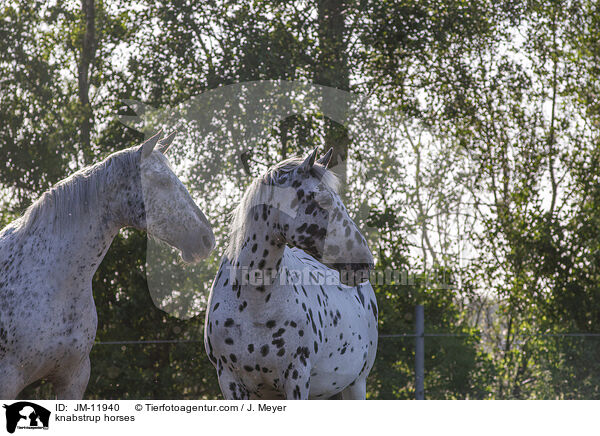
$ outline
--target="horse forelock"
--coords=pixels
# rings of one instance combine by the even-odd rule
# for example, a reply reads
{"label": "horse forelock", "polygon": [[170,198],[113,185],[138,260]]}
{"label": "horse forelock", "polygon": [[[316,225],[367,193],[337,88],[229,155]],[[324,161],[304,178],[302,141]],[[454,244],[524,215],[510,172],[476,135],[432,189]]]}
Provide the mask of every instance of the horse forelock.
{"label": "horse forelock", "polygon": [[[237,258],[245,239],[250,232],[254,220],[250,220],[248,216],[255,206],[266,204],[273,204],[276,193],[290,186],[294,180],[305,180],[303,176],[296,171],[305,160],[301,158],[295,157],[283,161],[269,168],[265,174],[253,180],[245,192],[238,206],[231,212],[230,231],[230,237],[228,245],[225,251],[226,256],[233,262]],[[320,164],[315,164],[311,169],[311,175],[319,180],[337,194],[339,187],[339,180],[335,174]]]}
{"label": "horse forelock", "polygon": [[130,148],[112,154],[99,163],[86,167],[76,172],[59,182],[43,194],[27,208],[22,217],[17,221],[15,230],[22,236],[29,234],[37,225],[41,224],[51,226],[53,230],[60,234],[64,231],[69,224],[78,219],[84,214],[90,212],[98,203],[98,199],[103,187],[107,185],[117,173],[126,174],[134,170],[136,160],[135,153],[135,148]]}

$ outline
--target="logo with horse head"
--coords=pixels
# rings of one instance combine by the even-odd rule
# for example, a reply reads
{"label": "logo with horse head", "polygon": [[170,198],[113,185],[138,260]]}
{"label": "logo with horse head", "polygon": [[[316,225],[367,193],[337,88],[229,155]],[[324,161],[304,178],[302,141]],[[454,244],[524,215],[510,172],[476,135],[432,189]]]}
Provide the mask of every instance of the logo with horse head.
{"label": "logo with horse head", "polygon": [[8,405],[4,405],[6,417],[6,428],[9,433],[14,433],[17,428],[22,429],[48,429],[49,425],[50,411],[43,407],[31,402],[22,401]]}

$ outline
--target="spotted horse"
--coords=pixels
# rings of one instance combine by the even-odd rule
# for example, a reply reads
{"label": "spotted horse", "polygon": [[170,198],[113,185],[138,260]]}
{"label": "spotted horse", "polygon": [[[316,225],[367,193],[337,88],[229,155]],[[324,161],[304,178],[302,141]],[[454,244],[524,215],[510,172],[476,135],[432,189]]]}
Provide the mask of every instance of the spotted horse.
{"label": "spotted horse", "polygon": [[151,235],[179,249],[185,261],[194,262],[206,257],[214,246],[214,235],[206,217],[193,201],[185,187],[172,171],[165,154],[173,139],[172,135],[160,141],[160,132],[141,145],[114,153],[101,162],[75,173],[46,192],[28,208],[24,215],[0,231],[0,399],[14,399],[24,387],[39,379],[51,380],[56,396],[60,399],[81,399],[88,382],[90,371],[89,354],[95,338],[97,323],[97,315],[92,293],[92,278],[114,238],[122,227],[129,226],[146,231]]}
{"label": "spotted horse", "polygon": [[324,399],[335,397],[345,399],[366,399],[366,380],[374,362],[377,345],[377,306],[373,288],[366,279],[373,266],[373,258],[365,239],[350,217],[337,192],[338,180],[327,167],[333,150],[316,162],[316,150],[305,159],[293,158],[279,163],[251,184],[233,213],[230,240],[211,290],[205,324],[205,349],[217,371],[220,387],[225,399]]}

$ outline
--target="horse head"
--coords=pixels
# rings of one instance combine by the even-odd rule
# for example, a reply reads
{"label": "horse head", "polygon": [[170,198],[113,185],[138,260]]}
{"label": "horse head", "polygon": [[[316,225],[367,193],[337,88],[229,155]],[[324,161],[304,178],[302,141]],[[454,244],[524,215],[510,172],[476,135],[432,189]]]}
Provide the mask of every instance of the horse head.
{"label": "horse head", "polygon": [[215,245],[215,238],[211,227],[206,217],[193,200],[185,186],[174,173],[166,156],[168,150],[174,138],[174,133],[160,141],[161,131],[137,148],[136,152],[139,157],[142,189],[146,220],[146,229],[148,234],[173,246],[180,250],[184,262],[196,262],[207,257]]}
{"label": "horse head", "polygon": [[278,164],[270,173],[272,177],[270,182],[273,186],[271,204],[276,204],[276,209],[281,211],[278,224],[280,234],[287,244],[297,247],[305,251],[327,266],[340,272],[340,279],[344,284],[353,285],[367,280],[369,271],[373,268],[374,261],[366,240],[350,216],[337,191],[338,181],[334,174],[327,169],[332,153],[332,148],[320,159],[316,160],[316,149],[305,159],[291,159]]}

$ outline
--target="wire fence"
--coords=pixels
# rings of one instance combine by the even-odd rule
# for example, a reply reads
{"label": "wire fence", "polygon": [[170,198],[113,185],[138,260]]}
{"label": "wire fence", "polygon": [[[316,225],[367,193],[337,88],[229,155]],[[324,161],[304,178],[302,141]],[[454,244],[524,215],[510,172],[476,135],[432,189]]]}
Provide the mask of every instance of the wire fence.
{"label": "wire fence", "polygon": [[[514,398],[567,399],[600,399],[600,333],[574,332],[565,333],[559,332],[522,333],[512,336],[513,345],[509,351],[501,348],[506,337],[497,338],[495,350],[486,349],[489,344],[484,332],[438,332],[425,330],[426,313],[420,319],[415,312],[413,332],[380,332],[376,361],[368,379],[367,396],[374,399],[510,399]],[[199,330],[192,337],[125,340],[98,340],[91,352],[92,372],[86,395],[87,399],[214,399],[221,398],[216,372],[206,355],[202,338]],[[53,398],[51,386],[45,382],[39,382],[27,388],[20,398]]]}
{"label": "wire fence", "polygon": [[[567,333],[542,332],[517,334],[511,337],[513,341],[532,339],[540,342],[535,350],[521,349],[524,358],[500,350],[502,361],[495,361],[482,352],[483,340],[478,333],[426,332],[422,307],[417,306],[415,316],[415,328],[413,332],[381,333],[376,361],[369,379],[369,394],[371,398],[386,399],[501,398],[600,398],[600,333],[575,332]],[[136,386],[143,382],[143,371],[153,367],[155,384],[175,382],[184,385],[193,377],[199,384],[205,384],[206,389],[193,389],[183,396],[204,395],[209,398],[219,398],[219,393],[216,375],[204,352],[203,338],[163,339],[100,341],[95,342],[96,361],[113,361],[112,371],[99,375],[95,383],[104,386],[96,395],[106,396],[106,386],[114,386],[116,396],[129,395],[128,386]],[[121,368],[119,361],[138,362],[144,368],[137,371]],[[170,381],[160,380],[165,372],[158,367],[162,364],[176,366],[168,375]],[[173,364],[181,358],[191,365]],[[142,354],[139,347],[144,347]]]}
{"label": "wire fence", "polygon": [[[98,341],[94,342],[94,345],[129,345],[138,344],[142,345],[147,344],[164,344],[187,343],[203,343],[203,339],[192,339],[188,340],[174,339],[167,339],[165,340],[133,340],[111,341]],[[438,332],[434,333],[425,333],[421,335],[414,333],[382,334],[378,335],[379,339],[396,338],[414,338],[422,336],[427,337],[469,337],[473,336],[472,334],[462,333],[443,333]],[[593,337],[600,338],[600,333],[533,333],[529,334],[518,334],[513,337]]]}

